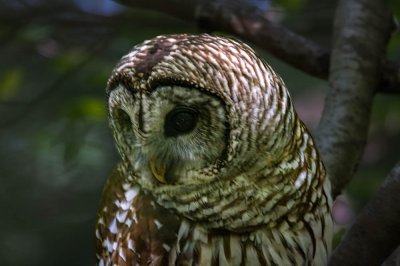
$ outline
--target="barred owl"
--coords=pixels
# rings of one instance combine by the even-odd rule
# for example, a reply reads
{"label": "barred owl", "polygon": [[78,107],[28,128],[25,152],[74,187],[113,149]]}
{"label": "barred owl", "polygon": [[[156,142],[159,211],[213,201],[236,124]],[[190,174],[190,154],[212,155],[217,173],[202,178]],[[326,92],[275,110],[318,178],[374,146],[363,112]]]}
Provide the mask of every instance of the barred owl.
{"label": "barred owl", "polygon": [[299,120],[282,79],[246,45],[238,41],[223,37],[181,34],[157,37],[134,47],[132,51],[121,59],[113,71],[107,86],[109,117],[117,148],[122,159],[106,183],[99,210],[96,231],[97,265],[325,265],[331,248],[332,229],[330,184],[312,138],[303,123]]}

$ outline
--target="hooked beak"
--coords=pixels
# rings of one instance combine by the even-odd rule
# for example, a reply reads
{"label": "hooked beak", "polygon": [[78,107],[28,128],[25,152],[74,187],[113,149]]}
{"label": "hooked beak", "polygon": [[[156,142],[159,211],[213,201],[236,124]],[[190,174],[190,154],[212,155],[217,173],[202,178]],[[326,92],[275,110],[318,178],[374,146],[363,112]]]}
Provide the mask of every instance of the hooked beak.
{"label": "hooked beak", "polygon": [[150,169],[154,177],[160,182],[164,184],[168,183],[167,182],[165,178],[166,170],[167,172],[166,166],[156,159],[150,159],[149,162]]}

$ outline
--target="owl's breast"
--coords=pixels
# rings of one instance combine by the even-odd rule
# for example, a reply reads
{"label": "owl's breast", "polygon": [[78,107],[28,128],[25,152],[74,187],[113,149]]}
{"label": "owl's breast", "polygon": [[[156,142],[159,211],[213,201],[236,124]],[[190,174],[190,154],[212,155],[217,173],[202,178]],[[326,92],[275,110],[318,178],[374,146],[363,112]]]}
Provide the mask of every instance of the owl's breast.
{"label": "owl's breast", "polygon": [[173,213],[157,204],[151,196],[146,194],[137,187],[122,182],[118,184],[118,188],[114,188],[115,193],[109,199],[100,212],[101,214],[98,220],[96,234],[99,265],[204,265],[322,265],[326,263],[329,246],[323,241],[325,233],[321,224],[326,221],[314,221],[309,225],[299,223],[295,229],[286,227],[272,229],[265,227],[260,227],[255,230],[241,233],[236,233],[225,230],[208,229],[199,222],[194,222]]}

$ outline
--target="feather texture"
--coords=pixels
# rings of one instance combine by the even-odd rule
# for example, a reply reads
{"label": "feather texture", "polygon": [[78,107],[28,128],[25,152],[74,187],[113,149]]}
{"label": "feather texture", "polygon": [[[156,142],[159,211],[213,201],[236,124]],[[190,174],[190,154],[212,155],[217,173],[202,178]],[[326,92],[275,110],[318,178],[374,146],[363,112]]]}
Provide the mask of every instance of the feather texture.
{"label": "feather texture", "polygon": [[[235,40],[207,35],[182,35],[158,36],[137,46],[117,64],[109,80],[107,90],[111,126],[122,161],[116,168],[106,184],[99,211],[96,232],[98,265],[326,265],[331,247],[332,231],[330,184],[310,134],[295,112],[288,92],[281,78],[245,44]],[[173,126],[174,135],[167,132]]]}

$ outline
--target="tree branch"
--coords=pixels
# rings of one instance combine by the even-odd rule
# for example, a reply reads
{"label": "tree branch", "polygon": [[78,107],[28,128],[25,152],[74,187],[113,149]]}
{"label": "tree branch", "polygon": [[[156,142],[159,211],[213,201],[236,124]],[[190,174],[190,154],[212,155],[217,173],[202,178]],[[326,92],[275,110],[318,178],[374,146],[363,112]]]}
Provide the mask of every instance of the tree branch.
{"label": "tree branch", "polygon": [[[289,64],[311,75],[324,79],[328,79],[328,74],[330,53],[328,49],[291,31],[283,26],[270,22],[263,14],[250,5],[248,1],[229,2],[229,6],[225,2],[214,0],[203,1],[189,0],[177,2],[173,0],[155,0],[151,1],[143,0],[117,0],[122,4],[133,7],[155,10],[191,22],[198,22],[201,26],[209,31],[222,31],[236,35],[247,41],[252,42]],[[400,93],[400,65],[394,62],[388,61],[383,68],[383,73],[379,88],[379,92],[386,93]],[[387,26],[392,29],[393,23]]]}
{"label": "tree branch", "polygon": [[[332,255],[329,264],[330,266],[341,265],[381,265],[384,261],[396,248],[400,242],[400,228],[399,224],[400,218],[400,161],[399,161],[384,182],[375,195],[359,215],[354,224],[349,230],[340,244]],[[395,264],[385,264],[389,266]]]}
{"label": "tree branch", "polygon": [[326,167],[331,179],[334,196],[338,195],[349,181],[356,169],[363,151],[366,142],[374,93],[380,81],[382,61],[390,32],[391,15],[382,2],[373,0],[341,0],[336,11],[334,29],[334,41],[331,61],[329,82],[331,87],[326,96],[324,108],[316,136],[317,143]]}
{"label": "tree branch", "polygon": [[390,255],[388,259],[386,259],[384,263],[380,266],[399,266],[400,264],[400,244],[395,251]]}

